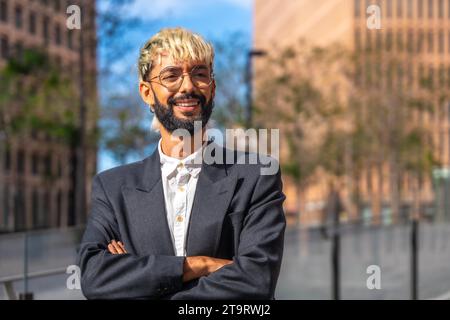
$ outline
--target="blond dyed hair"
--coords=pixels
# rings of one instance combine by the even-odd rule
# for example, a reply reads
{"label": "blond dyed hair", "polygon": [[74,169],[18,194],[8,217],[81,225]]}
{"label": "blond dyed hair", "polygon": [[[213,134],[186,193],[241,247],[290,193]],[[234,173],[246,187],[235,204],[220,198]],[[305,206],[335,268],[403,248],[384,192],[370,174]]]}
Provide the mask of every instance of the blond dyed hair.
{"label": "blond dyed hair", "polygon": [[212,72],[214,53],[213,46],[199,35],[183,28],[178,27],[176,28],[166,28],[162,29],[145,43],[141,49],[138,62],[139,78],[140,81],[148,80],[149,75],[154,63],[161,63],[161,55],[167,55],[177,62],[186,61],[205,61],[210,67]]}

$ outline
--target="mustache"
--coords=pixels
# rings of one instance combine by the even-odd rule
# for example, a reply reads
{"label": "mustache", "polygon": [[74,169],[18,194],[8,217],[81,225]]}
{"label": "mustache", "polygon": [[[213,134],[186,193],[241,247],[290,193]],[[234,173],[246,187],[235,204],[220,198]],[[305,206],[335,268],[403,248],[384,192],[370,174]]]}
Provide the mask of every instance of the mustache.
{"label": "mustache", "polygon": [[204,95],[193,93],[189,93],[187,94],[183,94],[176,97],[172,97],[167,100],[168,105],[172,106],[176,104],[178,100],[196,99],[200,101],[200,105],[203,106],[206,104],[206,98]]}

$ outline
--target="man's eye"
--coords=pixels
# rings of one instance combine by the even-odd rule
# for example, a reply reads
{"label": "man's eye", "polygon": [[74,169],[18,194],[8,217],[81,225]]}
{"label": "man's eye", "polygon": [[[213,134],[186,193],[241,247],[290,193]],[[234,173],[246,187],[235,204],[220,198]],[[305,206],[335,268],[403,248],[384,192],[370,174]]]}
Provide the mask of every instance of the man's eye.
{"label": "man's eye", "polygon": [[168,81],[176,81],[179,77],[179,75],[175,74],[167,74],[169,75],[164,75],[162,78],[163,80]]}
{"label": "man's eye", "polygon": [[197,72],[193,73],[193,76],[196,77],[202,78],[206,78],[208,77],[208,73],[203,71],[199,71],[201,72]]}

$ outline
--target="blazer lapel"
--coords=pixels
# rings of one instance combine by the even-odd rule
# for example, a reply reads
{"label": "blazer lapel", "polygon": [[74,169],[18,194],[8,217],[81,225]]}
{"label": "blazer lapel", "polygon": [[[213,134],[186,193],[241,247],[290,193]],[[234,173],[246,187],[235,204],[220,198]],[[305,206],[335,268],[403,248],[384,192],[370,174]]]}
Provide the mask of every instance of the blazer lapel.
{"label": "blazer lapel", "polygon": [[160,160],[157,148],[152,155],[144,160],[144,166],[142,174],[137,179],[137,184],[133,187],[123,187],[122,191],[124,196],[128,214],[130,232],[136,241],[135,245],[139,247],[141,252],[165,255],[173,255],[175,254],[167,221],[164,198],[164,194],[161,177]]}
{"label": "blazer lapel", "polygon": [[[212,256],[216,255],[220,239],[223,220],[234,192],[236,184],[237,178],[234,174],[228,174],[226,163],[220,164],[215,163],[211,164],[202,163],[202,167],[197,184],[188,230],[186,248],[187,256],[205,255]],[[223,148],[213,143],[206,146],[209,148]]]}

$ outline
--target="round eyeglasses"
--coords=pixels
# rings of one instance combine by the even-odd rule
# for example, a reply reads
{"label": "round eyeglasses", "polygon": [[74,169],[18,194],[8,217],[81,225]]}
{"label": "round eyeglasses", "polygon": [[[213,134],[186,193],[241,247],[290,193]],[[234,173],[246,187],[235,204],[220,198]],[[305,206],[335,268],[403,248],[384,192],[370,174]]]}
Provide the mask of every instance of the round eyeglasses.
{"label": "round eyeglasses", "polygon": [[[181,68],[177,67],[168,67],[162,70],[159,75],[153,77],[149,79],[149,82],[155,82],[159,83],[170,91],[174,92],[178,91],[182,84],[186,74],[189,74],[191,80],[194,86],[200,89],[208,88],[212,83],[214,79],[214,74],[208,70],[207,66],[195,66],[188,72],[184,73]],[[159,82],[153,80],[159,78]]]}

